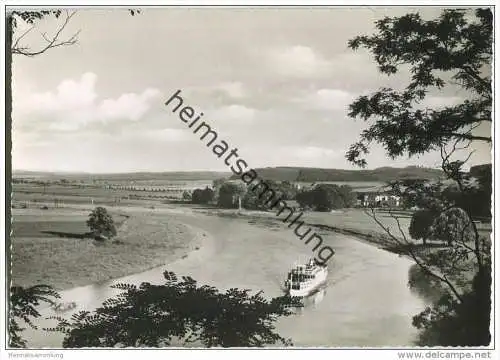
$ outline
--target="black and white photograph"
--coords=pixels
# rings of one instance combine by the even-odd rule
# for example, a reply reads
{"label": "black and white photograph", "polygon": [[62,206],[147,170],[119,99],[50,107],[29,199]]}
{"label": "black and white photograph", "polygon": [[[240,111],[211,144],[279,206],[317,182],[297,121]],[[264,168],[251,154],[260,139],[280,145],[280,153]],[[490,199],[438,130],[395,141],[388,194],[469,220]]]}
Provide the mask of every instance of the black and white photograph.
{"label": "black and white photograph", "polygon": [[350,359],[377,355],[377,349],[386,349],[393,359],[495,359],[494,202],[494,44],[496,21],[494,2],[468,5],[433,2],[411,4],[239,4],[97,3],[24,4],[13,1],[4,3],[5,34],[4,217],[4,359],[93,357],[104,358],[140,357],[163,358],[177,349],[185,357],[209,355],[204,350],[234,348],[246,351],[259,348],[278,350],[273,355],[307,356],[299,350],[320,349],[317,355]]}

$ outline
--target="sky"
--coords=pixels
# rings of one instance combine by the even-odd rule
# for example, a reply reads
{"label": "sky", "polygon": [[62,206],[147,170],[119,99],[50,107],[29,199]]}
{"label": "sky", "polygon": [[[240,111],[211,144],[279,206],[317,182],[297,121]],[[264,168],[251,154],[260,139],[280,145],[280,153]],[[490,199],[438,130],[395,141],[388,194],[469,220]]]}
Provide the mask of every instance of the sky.
{"label": "sky", "polygon": [[[107,173],[113,172],[206,170],[229,171],[222,159],[218,158],[164,104],[176,90],[180,90],[185,104],[190,106],[228,142],[251,167],[286,166],[357,169],[345,159],[345,152],[368,124],[347,117],[348,106],[357,96],[369,94],[382,87],[400,88],[408,84],[408,75],[403,73],[388,77],[379,73],[370,54],[362,50],[353,51],[347,47],[348,40],[358,35],[374,33],[374,21],[385,16],[396,16],[419,11],[426,19],[438,16],[440,8],[345,8],[299,9],[146,8],[138,15],[132,16],[124,9],[80,9],[61,36],[68,38],[79,30],[77,45],[53,49],[36,57],[13,56],[12,164],[14,170],[65,171]],[[420,165],[436,167],[440,164],[439,154],[431,153],[420,157],[389,159],[380,146],[373,146],[367,159],[369,167]],[[35,50],[41,45],[40,32],[53,33],[62,20],[51,19],[42,22],[21,41]],[[426,100],[428,105],[449,105],[461,102],[467,94],[450,87]],[[491,148],[485,144],[474,144],[475,151],[469,165],[489,162]],[[483,126],[477,132],[487,135],[491,130]],[[24,30],[19,28],[13,39]]]}

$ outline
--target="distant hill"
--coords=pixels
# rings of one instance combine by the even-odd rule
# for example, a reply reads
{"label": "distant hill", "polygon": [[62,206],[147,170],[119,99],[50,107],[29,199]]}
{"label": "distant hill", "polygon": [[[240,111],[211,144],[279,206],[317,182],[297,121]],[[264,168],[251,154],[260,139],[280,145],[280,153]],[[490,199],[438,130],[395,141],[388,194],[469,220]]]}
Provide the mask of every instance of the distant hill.
{"label": "distant hill", "polygon": [[[371,170],[354,170],[332,169],[313,168],[291,167],[256,168],[255,170],[261,178],[278,181],[282,181],[286,180],[291,181],[311,182],[322,181],[354,181],[358,182],[369,181],[377,181],[381,182],[408,179],[424,179],[433,180],[443,177],[443,171],[436,169],[419,167],[415,166],[409,166],[404,168],[384,167],[378,168]],[[233,179],[238,177],[232,175]]]}
{"label": "distant hill", "polygon": [[[281,181],[285,180],[306,182],[329,181],[383,182],[395,180],[410,179],[427,179],[431,180],[440,178],[443,175],[442,170],[412,166],[403,168],[383,167],[371,170],[354,170],[332,169],[297,167],[277,167],[257,168],[255,169],[261,178],[272,180]],[[159,172],[116,173],[108,174],[74,173],[52,172],[25,171],[13,171],[13,177],[26,177],[52,179],[61,179],[76,180],[85,179],[115,181],[146,181],[151,180],[182,181],[206,180],[210,181],[221,178],[230,178],[235,179],[239,177],[229,172],[201,171]]]}
{"label": "distant hill", "polygon": [[13,171],[13,177],[27,177],[53,179],[59,179],[64,178],[69,180],[84,179],[118,181],[126,181],[131,180],[140,181],[155,180],[178,181],[211,180],[222,178],[227,178],[233,173],[227,172],[203,171],[162,172],[147,172],[125,173],[98,174],[84,173],[43,172],[36,171]]}

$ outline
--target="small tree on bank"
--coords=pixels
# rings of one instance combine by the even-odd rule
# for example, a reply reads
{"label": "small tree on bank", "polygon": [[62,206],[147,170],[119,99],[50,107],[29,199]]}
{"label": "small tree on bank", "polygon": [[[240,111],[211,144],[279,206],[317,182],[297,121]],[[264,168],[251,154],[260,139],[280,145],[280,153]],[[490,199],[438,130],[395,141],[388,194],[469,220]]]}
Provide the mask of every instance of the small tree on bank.
{"label": "small tree on bank", "polygon": [[436,216],[431,210],[424,209],[426,210],[419,210],[414,213],[411,220],[409,228],[409,233],[412,238],[417,240],[421,239],[425,246],[430,235],[429,230],[433,223]]}
{"label": "small tree on bank", "polygon": [[117,234],[113,218],[107,211],[104,207],[98,207],[89,214],[89,218],[87,221],[87,225],[90,229],[94,237],[99,238],[103,237],[109,238],[115,236]]}

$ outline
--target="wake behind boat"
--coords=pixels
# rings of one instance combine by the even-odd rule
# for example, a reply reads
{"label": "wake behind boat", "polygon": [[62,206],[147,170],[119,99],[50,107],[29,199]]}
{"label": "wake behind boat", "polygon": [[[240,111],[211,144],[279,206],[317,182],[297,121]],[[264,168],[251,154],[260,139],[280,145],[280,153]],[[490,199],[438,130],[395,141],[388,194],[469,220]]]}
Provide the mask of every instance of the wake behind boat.
{"label": "wake behind boat", "polygon": [[288,274],[285,283],[285,290],[290,296],[305,297],[316,291],[320,286],[326,282],[328,271],[326,264],[319,264],[314,259],[310,259],[308,263],[295,266]]}

